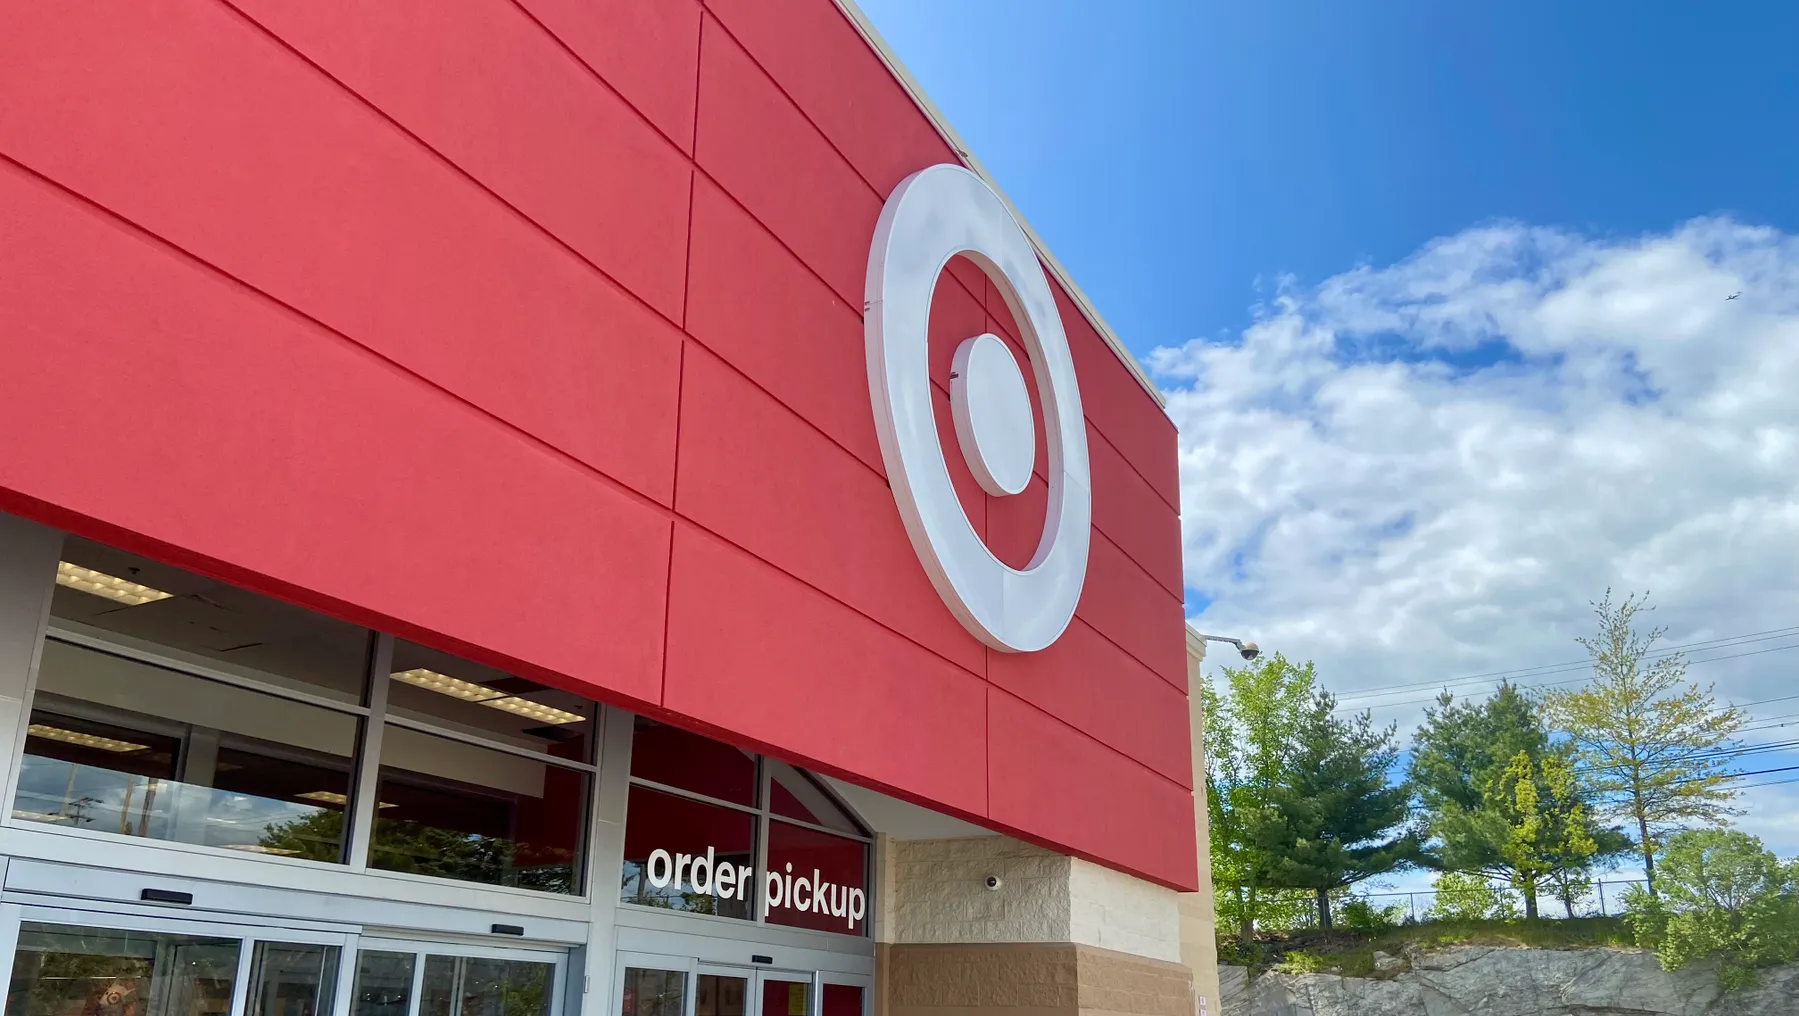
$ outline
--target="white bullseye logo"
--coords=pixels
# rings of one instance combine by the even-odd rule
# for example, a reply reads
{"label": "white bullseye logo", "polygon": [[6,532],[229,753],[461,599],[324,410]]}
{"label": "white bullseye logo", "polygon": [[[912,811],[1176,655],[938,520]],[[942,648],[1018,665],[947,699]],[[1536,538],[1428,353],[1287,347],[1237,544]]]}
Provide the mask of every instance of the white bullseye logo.
{"label": "white bullseye logo", "polygon": [[[1027,652],[1048,647],[1066,629],[1077,605],[1085,575],[1090,538],[1091,498],[1084,422],[1074,368],[1060,316],[1033,246],[997,194],[973,173],[959,166],[937,165],[904,179],[886,202],[873,240],[866,282],[865,337],[871,399],[885,467],[905,528],[934,586],[954,615],[982,642],[1000,651]],[[1012,568],[992,554],[961,508],[937,432],[929,370],[928,329],[932,293],[943,269],[959,254],[981,267],[1001,293],[1021,334],[1044,417],[1049,498],[1041,538],[1026,568]],[[967,338],[957,349],[952,367],[951,406],[959,450],[979,485],[992,496],[1015,496],[1029,486],[1036,454],[1034,421],[1025,376],[1007,343],[990,333]]]}

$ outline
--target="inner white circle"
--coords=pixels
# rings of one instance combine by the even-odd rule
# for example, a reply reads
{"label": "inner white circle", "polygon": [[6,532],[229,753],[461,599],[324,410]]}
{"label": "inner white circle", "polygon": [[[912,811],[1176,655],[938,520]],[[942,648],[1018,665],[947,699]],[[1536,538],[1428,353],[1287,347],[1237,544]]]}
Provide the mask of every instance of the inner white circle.
{"label": "inner white circle", "polygon": [[960,448],[972,475],[984,490],[997,497],[1019,494],[1030,481],[1035,459],[1034,417],[1024,377],[1008,344],[990,332],[962,341],[953,358],[950,388],[952,415]]}

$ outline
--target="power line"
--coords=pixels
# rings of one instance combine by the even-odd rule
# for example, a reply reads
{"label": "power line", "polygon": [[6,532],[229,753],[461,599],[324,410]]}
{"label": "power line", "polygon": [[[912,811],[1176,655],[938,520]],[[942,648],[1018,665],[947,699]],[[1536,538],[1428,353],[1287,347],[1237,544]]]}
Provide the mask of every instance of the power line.
{"label": "power line", "polygon": [[[1437,694],[1426,697],[1408,699],[1389,702],[1337,707],[1337,712],[1383,709],[1437,701]],[[1689,665],[1709,663],[1775,652],[1799,649],[1799,644],[1795,644],[1740,653],[1688,661]],[[1546,682],[1515,685],[1522,689],[1531,689],[1555,687],[1585,682],[1591,678],[1584,676],[1555,682]]]}
{"label": "power line", "polygon": [[[1571,668],[1589,667],[1593,661],[1589,658],[1558,663],[1480,673],[1442,681],[1435,680],[1383,686],[1356,691],[1344,697],[1353,699],[1379,696],[1388,693],[1446,684],[1450,685],[1523,676],[1551,676],[1542,671],[1565,672]],[[1729,648],[1722,644],[1742,645],[1779,638],[1791,634],[1799,634],[1799,625],[1663,647],[1646,655],[1646,659],[1658,659],[1699,647]]]}

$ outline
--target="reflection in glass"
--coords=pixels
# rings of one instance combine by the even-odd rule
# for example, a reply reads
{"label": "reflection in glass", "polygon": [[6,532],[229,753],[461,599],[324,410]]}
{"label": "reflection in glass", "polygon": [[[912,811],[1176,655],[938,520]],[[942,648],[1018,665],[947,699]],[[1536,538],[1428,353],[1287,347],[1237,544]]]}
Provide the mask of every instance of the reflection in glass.
{"label": "reflection in glass", "polygon": [[811,987],[810,982],[767,979],[762,982],[762,1016],[809,1016],[809,1006]]}
{"label": "reflection in glass", "polygon": [[45,643],[13,810],[16,818],[74,828],[329,861],[342,859],[342,808],[350,790],[358,723],[354,716],[133,661],[49,638]]}
{"label": "reflection in glass", "polygon": [[23,922],[21,926],[4,1016],[228,1016],[240,945],[237,940]]}
{"label": "reflection in glass", "polygon": [[697,978],[694,1016],[746,1016],[747,978],[710,974],[699,974]]}
{"label": "reflection in glass", "polygon": [[352,997],[352,1016],[407,1016],[410,1009],[415,954],[374,950],[361,950],[358,954]]}
{"label": "reflection in glass", "polygon": [[52,620],[77,622],[148,644],[177,658],[186,658],[274,685],[294,688],[345,703],[361,703],[367,678],[369,631],[298,607],[71,535],[66,538],[51,607]]}
{"label": "reflection in glass", "polygon": [[573,895],[578,892],[588,795],[588,774],[526,757],[389,725],[383,735],[377,809],[369,860],[371,868]]}
{"label": "reflection in glass", "polygon": [[[629,790],[625,831],[625,847],[620,890],[620,901],[637,905],[746,919],[752,918],[757,886],[752,869],[756,820],[749,814],[634,785]],[[693,859],[711,860],[695,874]],[[685,865],[676,860],[676,854],[686,857]]]}
{"label": "reflection in glass", "polygon": [[622,980],[622,995],[621,1016],[684,1016],[684,1000],[685,972],[631,967],[626,967]]}
{"label": "reflection in glass", "polygon": [[333,1005],[335,980],[339,951],[335,946],[270,942],[259,942],[254,946],[249,990],[246,996],[246,1016],[328,1016]]}
{"label": "reflection in glass", "polygon": [[634,722],[630,769],[630,776],[729,802],[752,806],[756,803],[756,756],[731,746],[638,715]]}
{"label": "reflection in glass", "polygon": [[582,763],[589,762],[598,707],[594,701],[404,640],[395,640],[387,702],[393,714],[419,719],[515,747]]}
{"label": "reflection in glass", "polygon": [[867,833],[825,790],[816,777],[783,762],[768,758],[765,763],[769,768],[771,780],[770,808],[774,814],[853,834]]}
{"label": "reflection in glass", "polygon": [[419,1016],[545,1016],[551,1001],[553,964],[536,962],[474,957],[434,956],[426,957]]}

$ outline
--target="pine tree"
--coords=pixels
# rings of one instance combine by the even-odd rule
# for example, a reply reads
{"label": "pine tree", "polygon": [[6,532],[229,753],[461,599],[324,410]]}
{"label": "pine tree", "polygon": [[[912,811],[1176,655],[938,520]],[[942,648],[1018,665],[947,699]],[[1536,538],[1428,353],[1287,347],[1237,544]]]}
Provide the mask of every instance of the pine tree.
{"label": "pine tree", "polygon": [[1737,811],[1730,805],[1736,796],[1728,747],[1745,717],[1736,707],[1718,707],[1711,687],[1685,684],[1685,658],[1677,652],[1651,657],[1654,645],[1667,631],[1659,626],[1642,633],[1635,628],[1636,614],[1653,608],[1634,595],[1614,604],[1610,590],[1594,607],[1600,625],[1595,637],[1578,639],[1593,659],[1593,682],[1579,689],[1550,692],[1543,698],[1546,714],[1575,744],[1584,784],[1607,813],[1629,822],[1635,829],[1649,891],[1654,894],[1655,856],[1660,841],[1672,828],[1689,823],[1722,824]]}
{"label": "pine tree", "polygon": [[1390,871],[1415,857],[1421,845],[1416,834],[1403,828],[1408,815],[1410,790],[1393,784],[1388,775],[1398,756],[1393,727],[1375,729],[1366,710],[1346,721],[1335,716],[1336,699],[1327,692],[1316,692],[1289,748],[1287,776],[1271,795],[1272,815],[1261,827],[1262,847],[1268,861],[1268,880],[1277,885],[1314,891],[1320,928],[1332,928],[1331,893],[1358,882]]}

